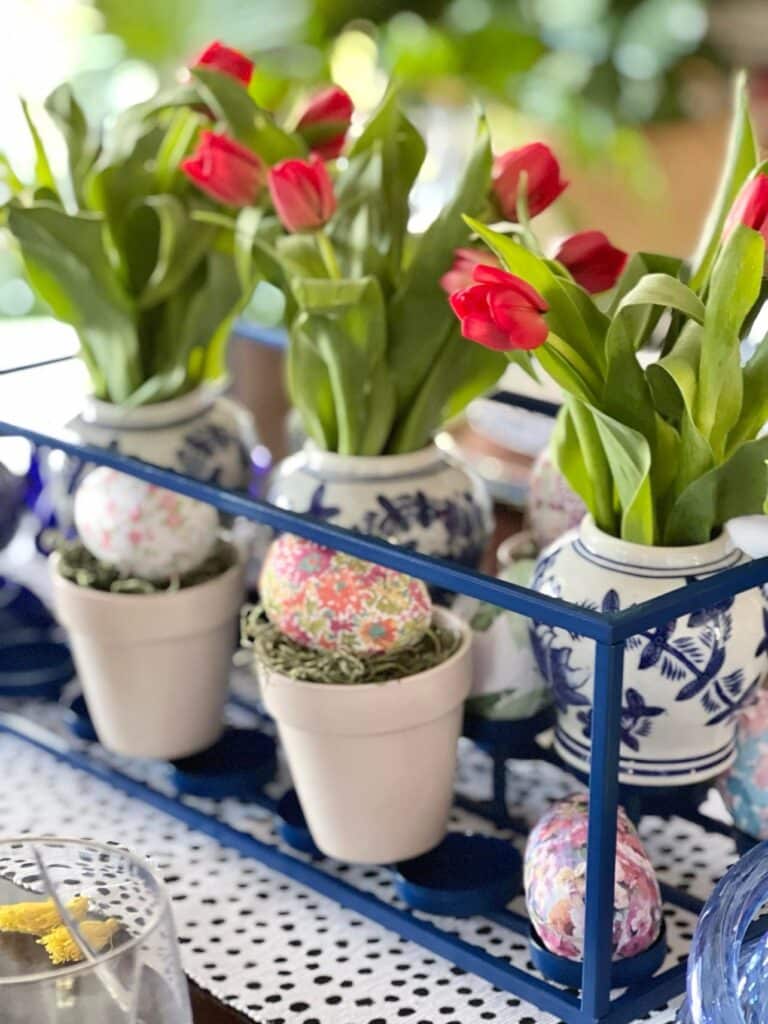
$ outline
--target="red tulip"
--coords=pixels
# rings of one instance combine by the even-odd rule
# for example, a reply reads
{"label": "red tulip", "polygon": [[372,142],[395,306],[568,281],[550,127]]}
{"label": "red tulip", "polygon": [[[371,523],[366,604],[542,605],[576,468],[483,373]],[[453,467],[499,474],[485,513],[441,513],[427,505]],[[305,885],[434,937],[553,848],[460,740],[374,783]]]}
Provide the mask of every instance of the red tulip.
{"label": "red tulip", "polygon": [[258,155],[226,135],[205,130],[201,134],[196,152],[181,163],[182,172],[199,188],[213,198],[228,205],[240,207],[252,204],[265,183],[266,167]]}
{"label": "red tulip", "polygon": [[454,251],[454,260],[452,266],[440,279],[440,284],[442,288],[449,296],[462,289],[470,286],[473,282],[473,272],[475,267],[482,264],[490,266],[501,266],[491,253],[479,249],[459,248]]}
{"label": "red tulip", "polygon": [[768,177],[763,174],[759,174],[744,184],[732,206],[725,223],[724,233],[726,237],[740,223],[761,233],[768,244]]}
{"label": "red tulip", "polygon": [[528,213],[532,217],[546,209],[567,187],[568,182],[562,180],[559,164],[549,147],[539,141],[508,152],[495,158],[492,177],[493,190],[500,210],[506,219],[514,221],[518,218],[518,201],[520,190],[520,178],[522,173],[526,174],[526,190]]}
{"label": "red tulip", "polygon": [[269,188],[275,208],[281,221],[288,231],[294,232],[318,229],[328,221],[336,210],[336,200],[331,180],[325,165],[315,153],[308,160],[288,159],[274,166],[269,173]]}
{"label": "red tulip", "polygon": [[311,98],[301,114],[297,124],[297,129],[314,153],[326,160],[337,158],[343,148],[353,113],[353,104],[348,94],[336,85],[324,89]]}
{"label": "red tulip", "polygon": [[590,293],[598,293],[611,289],[621,274],[628,260],[628,254],[612,245],[602,231],[589,230],[573,234],[561,244],[554,258],[567,268],[577,283]]}
{"label": "red tulip", "polygon": [[212,68],[222,73],[230,76],[240,81],[247,87],[250,82],[254,67],[253,63],[247,56],[240,52],[224,45],[217,40],[208,45],[191,66]]}
{"label": "red tulip", "polygon": [[460,321],[463,337],[496,350],[535,349],[544,343],[548,334],[548,327],[542,315],[548,307],[544,299],[524,280],[497,267],[478,265],[473,272],[474,284],[451,295],[450,304]]}

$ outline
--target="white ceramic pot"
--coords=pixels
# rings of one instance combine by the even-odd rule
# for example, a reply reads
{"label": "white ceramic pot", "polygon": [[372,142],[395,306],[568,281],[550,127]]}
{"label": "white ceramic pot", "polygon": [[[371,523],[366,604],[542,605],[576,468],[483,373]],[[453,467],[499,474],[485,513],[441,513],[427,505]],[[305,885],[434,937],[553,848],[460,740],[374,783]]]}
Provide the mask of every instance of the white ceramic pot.
{"label": "white ceramic pot", "polygon": [[241,405],[223,395],[221,387],[206,385],[176,399],[133,408],[127,408],[89,398],[85,401],[82,414],[69,425],[84,443],[116,448],[124,453],[226,488],[239,488],[247,485],[249,472],[249,452],[257,442],[252,417]]}
{"label": "white ceramic pot", "polygon": [[59,621],[67,629],[78,674],[99,740],[107,748],[123,755],[171,759],[201,751],[215,742],[223,729],[223,713],[243,591],[243,568],[240,562],[211,581],[172,592],[152,594],[118,594],[81,587],[63,578],[58,571],[58,555],[50,558],[54,604]]}
{"label": "white ceramic pot", "polygon": [[321,684],[299,681],[259,666],[259,680],[265,707],[275,719],[301,804],[316,845],[329,856],[356,863],[389,863],[413,857],[433,848],[443,837],[452,801],[458,738],[461,730],[463,703],[471,684],[470,631],[458,618],[441,609],[435,613],[440,624],[461,633],[462,641],[456,653],[438,667],[406,678],[365,685]]}
{"label": "white ceramic pot", "polygon": [[[762,595],[757,588],[632,637],[625,646],[620,762],[620,781],[641,786],[672,786],[704,781],[719,775],[734,759],[735,717],[746,694],[753,693],[768,668]],[[537,591],[602,611],[613,612],[653,598],[747,560],[725,533],[707,544],[681,547],[654,547],[628,543],[605,534],[587,516],[578,530],[571,531],[541,553],[532,585]],[[588,771],[592,720],[594,642],[559,628],[533,621],[530,634],[539,667],[551,684],[557,708],[556,750],[565,761],[584,772]]]}
{"label": "white ceramic pot", "polygon": [[281,507],[303,513],[433,555],[447,557],[466,565],[478,566],[492,526],[491,504],[483,484],[433,444],[419,451],[402,455],[366,456],[344,456],[320,450],[308,444],[299,452],[282,461],[277,467],[269,488],[269,500]]}
{"label": "white ceramic pot", "polygon": [[[66,426],[78,442],[105,448],[110,448],[165,468],[170,468],[203,481],[232,489],[247,488],[250,477],[250,453],[257,442],[253,419],[248,411],[238,403],[223,395],[221,386],[206,385],[176,399],[133,408],[128,408],[87,397],[84,402],[82,413]],[[46,482],[61,528],[67,530],[72,524],[72,494],[90,466],[79,459],[67,457],[62,461],[54,454],[47,462]]]}

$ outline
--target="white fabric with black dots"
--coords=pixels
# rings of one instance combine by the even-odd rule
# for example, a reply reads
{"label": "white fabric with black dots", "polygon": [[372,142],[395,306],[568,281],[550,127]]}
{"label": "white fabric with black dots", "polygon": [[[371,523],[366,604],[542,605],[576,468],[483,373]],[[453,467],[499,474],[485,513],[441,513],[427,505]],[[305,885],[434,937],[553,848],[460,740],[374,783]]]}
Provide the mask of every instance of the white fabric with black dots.
{"label": "white fabric with black dots", "polygon": [[[3,835],[44,833],[116,841],[150,858],[165,882],[172,901],[185,970],[197,983],[259,1024],[516,1024],[554,1024],[557,1020],[352,912],[222,846],[210,838],[13,737],[0,732],[0,819]],[[653,818],[643,821],[642,836],[660,879],[705,898],[736,855],[731,841],[678,819],[666,823]],[[549,765],[510,764],[510,810],[534,821],[551,801],[575,789],[575,783]],[[530,968],[525,940],[483,919],[434,919],[436,923],[518,966]],[[232,799],[218,803],[192,798],[191,804],[261,839],[276,843],[271,816]],[[337,864],[329,870],[397,905],[388,871]],[[463,791],[483,797],[489,789],[488,761],[467,743],[461,757],[460,784]],[[666,966],[674,965],[687,948],[696,919],[688,912],[665,907],[670,952]],[[164,789],[163,768],[111,758],[121,768]],[[457,811],[453,826],[493,833],[488,821]],[[646,1017],[656,1024],[673,1024],[676,1009],[671,1005]],[[47,726],[61,727],[54,710],[35,710],[34,716]],[[521,898],[511,905],[521,910]]]}

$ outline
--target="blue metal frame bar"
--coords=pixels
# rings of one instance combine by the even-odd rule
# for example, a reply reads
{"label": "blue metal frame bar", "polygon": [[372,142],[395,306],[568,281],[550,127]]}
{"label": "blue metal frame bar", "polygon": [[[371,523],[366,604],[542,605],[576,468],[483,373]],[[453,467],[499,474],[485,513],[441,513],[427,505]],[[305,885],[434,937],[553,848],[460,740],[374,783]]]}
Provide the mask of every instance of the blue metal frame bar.
{"label": "blue metal frame bar", "polygon": [[228,491],[109,449],[80,444],[0,421],[0,435],[21,436],[35,444],[61,450],[83,461],[112,467],[159,486],[175,491],[217,507],[220,511],[260,522],[279,531],[289,531],[322,544],[414,576],[443,589],[466,594],[522,614],[535,617],[589,637],[607,639],[611,630],[610,623],[598,613],[458,565],[447,560],[425,555],[300,514],[289,511],[239,492]]}
{"label": "blue metal frame bar", "polygon": [[616,845],[619,785],[618,776],[624,645],[597,644],[595,653],[592,745],[590,766],[584,957],[582,975],[582,1008],[589,1020],[599,1021],[606,1017],[610,1008],[610,966],[612,958]]}
{"label": "blue metal frame bar", "polygon": [[[204,832],[350,908],[411,939],[460,966],[574,1024],[624,1024],[684,990],[684,965],[670,969],[611,1002],[610,981],[622,678],[623,643],[628,637],[768,581],[768,558],[729,569],[613,615],[604,615],[439,559],[419,554],[297,513],[293,513],[241,493],[229,492],[111,450],[84,445],[20,425],[0,421],[0,435],[24,437],[33,443],[59,449],[83,461],[108,466],[207,503],[227,513],[251,519],[418,577],[439,588],[465,594],[595,640],[595,691],[591,763],[584,963],[580,999],[364,892],[359,891],[308,863],[241,833],[114,770],[96,764],[41,731],[0,718],[0,727]],[[664,886],[665,899],[694,913],[700,911],[702,901]],[[491,816],[502,815],[498,794],[503,787],[504,761],[497,758],[494,765],[496,802],[488,806]],[[523,916],[505,912],[496,918],[517,932],[528,927]],[[498,399],[549,414],[546,402],[536,407],[503,392]]]}
{"label": "blue metal frame bar", "polygon": [[555,417],[562,406],[557,403],[504,390],[500,390],[493,393],[489,398],[506,405],[510,405],[551,417]]}
{"label": "blue metal frame bar", "polygon": [[60,363],[71,361],[79,357],[75,354],[69,354],[29,363],[5,368],[0,367],[0,376],[19,372],[32,370]]}

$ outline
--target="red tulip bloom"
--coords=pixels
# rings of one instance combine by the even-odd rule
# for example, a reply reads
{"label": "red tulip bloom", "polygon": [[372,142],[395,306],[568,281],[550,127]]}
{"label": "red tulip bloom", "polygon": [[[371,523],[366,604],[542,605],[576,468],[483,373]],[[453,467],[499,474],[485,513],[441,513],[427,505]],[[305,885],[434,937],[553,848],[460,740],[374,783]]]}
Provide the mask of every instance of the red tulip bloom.
{"label": "red tulip bloom", "polygon": [[309,101],[300,116],[297,125],[297,130],[309,145],[310,149],[324,160],[336,159],[340,154],[344,145],[354,109],[349,95],[342,89],[336,86],[330,86],[317,93]]}
{"label": "red tulip bloom", "polygon": [[594,294],[602,292],[612,288],[623,271],[628,259],[627,253],[613,246],[602,231],[589,230],[573,234],[561,244],[554,258],[568,269],[575,281],[587,291]]}
{"label": "red tulip bloom", "polygon": [[224,45],[217,40],[208,45],[191,66],[211,68],[236,79],[248,86],[252,76],[254,64],[247,56],[240,52]]}
{"label": "red tulip bloom", "polygon": [[559,164],[549,147],[539,141],[502,154],[495,159],[492,177],[492,187],[500,210],[506,219],[516,221],[518,217],[518,204],[521,174],[525,173],[528,213],[532,217],[543,211],[564,191],[568,183],[562,179]]}
{"label": "red tulip bloom", "polygon": [[744,184],[733,204],[726,220],[724,231],[724,236],[729,235],[734,228],[740,223],[761,233],[768,244],[768,177],[763,174],[759,174]]}
{"label": "red tulip bloom", "polygon": [[308,160],[288,159],[274,166],[269,173],[269,188],[276,211],[285,228],[291,232],[319,229],[328,221],[336,210],[336,199],[332,183],[325,164],[315,153]]}
{"label": "red tulip bloom", "polygon": [[497,267],[478,265],[473,272],[474,284],[455,293],[450,298],[450,305],[460,320],[463,337],[495,350],[535,349],[544,343],[548,334],[548,327],[542,315],[549,308],[540,294],[522,279]]}
{"label": "red tulip bloom", "polygon": [[265,181],[266,173],[265,165],[258,155],[226,135],[206,130],[201,133],[196,151],[181,163],[181,170],[198,188],[213,198],[225,204],[238,207],[249,205],[254,202]]}
{"label": "red tulip bloom", "polygon": [[454,251],[454,260],[452,266],[440,279],[440,284],[445,293],[449,296],[456,292],[473,284],[473,272],[475,267],[482,264],[490,266],[501,266],[491,253],[479,249],[459,248]]}

